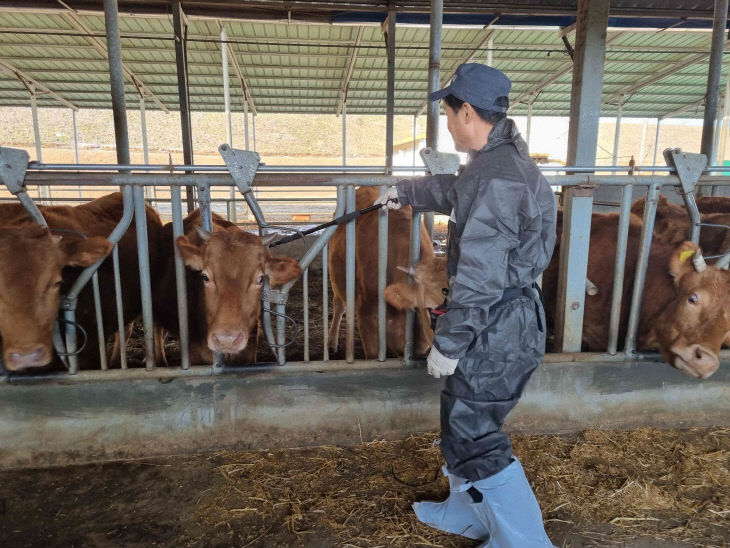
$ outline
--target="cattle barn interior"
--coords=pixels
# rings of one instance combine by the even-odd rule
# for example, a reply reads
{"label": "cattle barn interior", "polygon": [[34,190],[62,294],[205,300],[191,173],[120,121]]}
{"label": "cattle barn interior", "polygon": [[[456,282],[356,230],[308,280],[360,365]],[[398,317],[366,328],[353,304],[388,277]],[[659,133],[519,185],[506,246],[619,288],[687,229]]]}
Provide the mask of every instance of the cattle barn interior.
{"label": "cattle barn interior", "polygon": [[[730,179],[721,167],[730,117],[730,81],[726,64],[728,0],[377,1],[181,0],[0,0],[0,107],[31,107],[36,154],[0,144],[0,340],[6,351],[0,357],[0,545],[410,546],[473,546],[460,538],[438,534],[412,518],[409,501],[444,495],[437,438],[440,381],[425,375],[418,310],[398,314],[405,335],[395,345],[384,288],[395,280],[418,283],[384,259],[392,249],[410,266],[447,235],[432,213],[414,214],[412,234],[389,232],[394,212],[373,213],[370,233],[354,220],[304,236],[302,230],[358,209],[357,195],[376,194],[414,173],[455,173],[459,158],[439,152],[439,105],[426,100],[427,93],[446,85],[463,62],[492,64],[513,79],[509,116],[525,116],[528,144],[533,116],[569,116],[567,165],[543,167],[562,207],[559,247],[542,281],[548,302],[549,350],[507,423],[542,506],[548,532],[558,546],[726,546],[730,541],[728,482],[730,375],[722,336],[729,296],[715,281],[728,277]],[[269,165],[256,151],[256,117],[278,113],[337,115],[342,121],[341,166]],[[91,109],[113,110],[116,163],[79,164],[76,114]],[[704,276],[704,315],[696,321],[681,313],[684,302],[667,289],[670,256],[687,257],[686,239],[700,244],[707,262],[693,262],[692,275]],[[76,164],[43,162],[37,109],[67,107],[73,115]],[[385,116],[385,157],[382,165],[355,165],[347,155],[348,115]],[[177,113],[183,161],[156,164],[148,159],[145,111]],[[655,118],[654,158],[637,164],[616,160],[622,117]],[[394,116],[408,116],[425,121],[427,151],[410,166],[394,165]],[[701,144],[695,152],[657,151],[662,122],[674,118],[703,119]],[[193,150],[192,112],[225,112],[227,141],[216,150]],[[212,303],[202,297],[207,278],[226,279],[243,295],[255,281],[263,286],[261,300]],[[616,118],[613,162],[597,162],[599,117]],[[690,337],[693,348],[713,348],[697,362],[678,358],[668,332]],[[132,162],[127,117],[142,119],[144,162]],[[377,299],[366,328],[355,300],[367,276]],[[36,224],[47,225],[64,246],[57,266],[46,248]],[[378,258],[372,271],[357,270],[356,245]],[[611,227],[598,238],[590,223],[594,213],[610,213]],[[266,252],[252,233],[294,240]],[[230,250],[216,263],[199,250],[214,243]],[[235,313],[241,334],[216,327],[221,317]],[[338,325],[334,277],[341,275],[343,317]],[[308,213],[298,223],[281,214],[289,204]],[[52,304],[44,317],[24,304],[32,299]],[[199,207],[200,232],[183,219]],[[11,227],[36,234],[8,241]],[[58,277],[58,289],[47,289],[49,276]]]}

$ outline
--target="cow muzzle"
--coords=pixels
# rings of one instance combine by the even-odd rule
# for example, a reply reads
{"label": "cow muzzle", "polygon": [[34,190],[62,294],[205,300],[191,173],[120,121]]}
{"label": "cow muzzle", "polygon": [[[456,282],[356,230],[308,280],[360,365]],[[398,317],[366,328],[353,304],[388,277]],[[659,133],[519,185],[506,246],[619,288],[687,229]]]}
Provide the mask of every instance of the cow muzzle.
{"label": "cow muzzle", "polygon": [[695,378],[706,379],[712,375],[719,367],[719,360],[717,354],[707,349],[699,344],[693,344],[685,347],[673,347],[669,350],[673,353],[673,361],[672,365],[684,373]]}
{"label": "cow muzzle", "polygon": [[240,352],[247,347],[248,340],[248,334],[241,330],[215,330],[210,333],[208,337],[208,346],[212,351],[227,354],[234,354]]}
{"label": "cow muzzle", "polygon": [[42,367],[48,364],[51,360],[51,355],[50,348],[43,345],[36,345],[24,348],[8,348],[4,355],[4,365],[7,370],[12,371],[22,371],[29,368]]}

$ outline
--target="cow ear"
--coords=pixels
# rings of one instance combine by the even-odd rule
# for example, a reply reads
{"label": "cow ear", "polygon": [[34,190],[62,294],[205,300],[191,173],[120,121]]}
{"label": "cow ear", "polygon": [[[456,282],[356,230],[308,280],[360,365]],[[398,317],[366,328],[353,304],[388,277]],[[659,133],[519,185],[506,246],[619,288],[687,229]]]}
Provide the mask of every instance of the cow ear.
{"label": "cow ear", "polygon": [[70,239],[64,238],[59,241],[60,246],[65,255],[65,264],[68,266],[88,267],[109,254],[114,245],[106,238],[97,236],[93,236],[85,239]]}
{"label": "cow ear", "polygon": [[675,285],[678,284],[680,279],[687,273],[695,270],[692,260],[695,253],[698,249],[698,245],[690,241],[686,241],[676,247],[669,261],[669,273],[674,279]]}
{"label": "cow ear", "polygon": [[201,271],[203,270],[203,253],[205,244],[204,242],[199,245],[193,244],[185,234],[177,238],[176,243],[178,250],[183,261],[187,266],[194,270]]}
{"label": "cow ear", "polygon": [[302,271],[301,267],[295,259],[286,257],[269,256],[266,260],[265,272],[269,279],[272,286],[278,286],[297,278],[301,275]]}
{"label": "cow ear", "polygon": [[399,310],[409,310],[415,307],[415,303],[414,286],[403,283],[395,283],[387,286],[384,290],[384,297],[389,304]]}

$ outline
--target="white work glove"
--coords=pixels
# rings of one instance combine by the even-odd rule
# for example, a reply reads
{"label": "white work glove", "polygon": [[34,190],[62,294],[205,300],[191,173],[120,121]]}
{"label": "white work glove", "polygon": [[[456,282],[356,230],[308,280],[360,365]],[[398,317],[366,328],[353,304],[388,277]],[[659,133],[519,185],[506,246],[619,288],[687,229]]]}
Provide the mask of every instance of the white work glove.
{"label": "white work glove", "polygon": [[436,378],[453,374],[457,366],[459,360],[455,359],[449,358],[440,353],[434,345],[432,347],[427,359],[427,370],[428,374]]}
{"label": "white work glove", "polygon": [[396,187],[390,187],[384,194],[376,199],[373,203],[373,205],[381,205],[390,209],[396,210],[401,208],[401,205],[398,200],[398,192]]}

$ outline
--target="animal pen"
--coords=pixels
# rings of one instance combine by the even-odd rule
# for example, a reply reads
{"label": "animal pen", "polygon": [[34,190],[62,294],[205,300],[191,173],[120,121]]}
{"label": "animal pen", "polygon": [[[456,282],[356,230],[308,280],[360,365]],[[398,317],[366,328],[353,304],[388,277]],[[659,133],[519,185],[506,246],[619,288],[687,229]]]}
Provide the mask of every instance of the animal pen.
{"label": "animal pen", "polygon": [[[126,96],[115,1],[104,1],[112,100],[115,112],[118,164],[103,166],[29,164],[27,154],[7,148],[0,149],[0,179],[40,224],[44,222],[29,195],[36,192],[41,202],[52,202],[56,187],[121,189],[124,196],[124,220],[109,237],[114,243],[134,220],[139,247],[145,368],[133,368],[109,369],[102,358],[98,371],[80,371],[74,359],[82,334],[75,332],[74,298],[86,283],[92,283],[97,265],[87,268],[61,306],[66,323],[65,341],[57,331],[55,342],[68,355],[68,373],[40,375],[8,375],[0,388],[0,439],[14,441],[0,447],[0,466],[8,468],[63,464],[217,449],[344,443],[437,430],[438,386],[422,372],[423,363],[413,356],[411,313],[404,360],[387,358],[385,346],[385,262],[387,211],[379,211],[379,269],[379,359],[355,360],[355,220],[347,224],[347,303],[344,359],[330,359],[326,340],[321,341],[321,360],[311,360],[320,343],[310,336],[309,303],[321,300],[325,337],[328,328],[327,243],[336,227],[326,228],[299,259],[305,275],[277,291],[264,290],[262,318],[266,340],[272,348],[273,362],[236,366],[189,363],[183,263],[176,258],[180,334],[180,366],[153,368],[153,324],[149,266],[146,255],[145,199],[169,195],[175,237],[182,233],[183,207],[196,199],[209,228],[212,192],[223,188],[229,217],[236,221],[236,201],[246,201],[262,235],[277,228],[267,223],[253,189],[266,190],[295,185],[303,189],[326,190],[334,196],[334,217],[355,211],[355,186],[376,186],[382,192],[400,178],[392,164],[395,41],[388,41],[386,166],[377,174],[345,166],[330,171],[259,166],[257,154],[221,145],[225,166],[197,166],[192,163],[184,52],[179,52],[180,99],[186,159],[184,165],[159,166],[130,164],[124,112]],[[515,431],[568,432],[592,427],[679,426],[718,424],[726,420],[730,390],[730,373],[724,367],[703,383],[683,376],[653,355],[636,352],[637,323],[658,195],[663,188],[675,187],[684,195],[689,212],[697,216],[692,196],[699,188],[726,188],[730,181],[713,162],[713,139],[703,138],[703,155],[667,151],[667,167],[638,167],[631,175],[620,175],[626,168],[594,165],[602,69],[601,15],[608,13],[609,1],[581,2],[576,31],[581,39],[569,68],[582,73],[582,83],[571,92],[576,105],[572,120],[569,166],[548,180],[562,192],[566,212],[563,269],[564,286],[559,298],[561,351],[548,354],[508,425]],[[599,206],[608,203],[621,212],[609,349],[603,353],[580,352],[591,214],[595,195]],[[618,340],[618,309],[624,272],[630,202],[646,193],[647,199],[627,338]],[[293,290],[302,292],[302,360],[288,361],[286,344],[295,331],[286,328],[292,314],[286,303]],[[429,89],[438,89],[442,4],[435,0],[429,5],[432,14]],[[713,37],[706,123],[712,129],[716,114],[722,49]],[[438,105],[429,105],[429,145],[436,149]],[[307,268],[321,257],[322,287],[310,287]],[[173,1],[175,34],[182,37],[181,2]],[[393,3],[383,32],[394,37],[396,14]],[[418,234],[411,234],[411,264],[417,262]],[[542,88],[538,85],[529,92],[529,111]],[[726,18],[721,17],[713,35],[721,40]],[[717,1],[714,12],[727,14],[727,2]]]}

